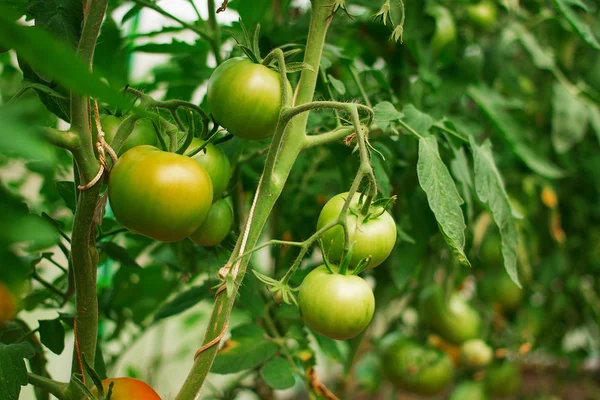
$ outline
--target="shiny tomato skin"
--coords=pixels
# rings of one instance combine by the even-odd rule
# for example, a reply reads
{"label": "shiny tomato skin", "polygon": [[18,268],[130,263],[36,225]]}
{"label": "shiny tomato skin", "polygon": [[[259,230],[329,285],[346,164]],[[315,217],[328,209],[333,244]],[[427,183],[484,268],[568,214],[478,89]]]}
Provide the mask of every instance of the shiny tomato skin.
{"label": "shiny tomato skin", "polygon": [[215,246],[221,243],[227,236],[231,230],[231,228],[233,221],[233,211],[230,205],[226,199],[221,199],[212,204],[206,219],[202,224],[190,237],[192,241],[200,245],[207,247]]}
{"label": "shiny tomato skin", "polygon": [[[224,152],[214,144],[210,143],[203,149],[191,157],[202,166],[208,173],[213,184],[213,201],[217,201],[226,190],[231,178],[232,170],[230,161]],[[198,138],[194,138],[187,150],[188,153],[198,148],[206,142]]]}
{"label": "shiny tomato skin", "polygon": [[[354,244],[350,267],[355,268],[364,257],[373,256],[368,267],[373,268],[381,264],[391,253],[395,245],[397,232],[395,223],[390,214],[386,211],[376,218],[371,219],[366,222],[361,222],[364,217],[360,216],[359,193],[356,193],[351,201],[347,220],[350,242]],[[322,237],[324,249],[333,263],[340,263],[344,246],[344,232],[342,227],[338,225],[326,231]],[[317,229],[320,229],[336,219],[340,213],[348,193],[341,193],[330,199],[321,210],[317,224]]]}
{"label": "shiny tomato skin", "polygon": [[[148,145],[155,146],[159,143],[152,123],[149,119],[139,119],[136,123],[131,133],[121,147],[118,153],[119,156],[134,147],[142,145]],[[105,115],[100,118],[105,137],[106,142],[110,144],[114,140],[119,126],[123,119],[112,115]]]}
{"label": "shiny tomato skin", "polygon": [[450,358],[444,353],[434,348],[422,345],[410,339],[399,337],[385,346],[382,357],[383,369],[386,376],[394,385],[403,390],[420,395],[429,396],[437,395],[446,389],[452,382],[454,375],[454,370]]}
{"label": "shiny tomato skin", "polygon": [[[118,378],[110,378],[102,381],[102,386],[106,396],[108,392],[110,384],[113,383],[111,395],[111,400],[161,400],[160,396],[149,385],[142,381],[134,378],[124,377]],[[92,393],[97,396],[97,390],[93,387]]]}
{"label": "shiny tomato skin", "polygon": [[260,64],[256,64],[246,58],[236,57],[228,60],[216,68],[209,80],[207,97],[210,111],[217,122],[232,134],[246,140],[259,140],[272,136],[277,124],[282,104],[280,84],[281,80],[278,73]]}
{"label": "shiny tomato skin", "polygon": [[335,273],[331,274],[324,265],[316,268],[305,277],[300,287],[298,302],[302,317],[307,326],[317,333],[330,338],[340,340],[345,340],[356,336],[368,326],[373,316],[375,307],[375,300],[372,290],[361,277],[353,275],[343,275]]}
{"label": "shiny tomato skin", "polygon": [[0,325],[4,322],[8,321],[13,319],[16,313],[17,309],[17,302],[15,297],[4,283],[0,281]]}
{"label": "shiny tomato skin", "polygon": [[137,146],[121,156],[111,172],[108,188],[110,204],[116,218],[123,226],[132,231],[160,241],[173,242],[186,238],[196,230],[206,219],[212,202],[213,194],[212,183],[208,174],[200,165],[188,157],[163,151],[151,146]]}

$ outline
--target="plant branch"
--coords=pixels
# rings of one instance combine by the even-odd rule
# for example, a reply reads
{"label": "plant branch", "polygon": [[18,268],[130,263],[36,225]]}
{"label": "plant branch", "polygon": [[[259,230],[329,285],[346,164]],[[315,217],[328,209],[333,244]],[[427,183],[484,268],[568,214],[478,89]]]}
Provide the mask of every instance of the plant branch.
{"label": "plant branch", "polygon": [[69,131],[63,131],[56,129],[48,127],[41,127],[41,132],[44,138],[51,144],[57,147],[65,149],[70,150],[74,149],[79,143],[79,136]]}
{"label": "plant branch", "polygon": [[58,382],[48,378],[32,373],[28,373],[28,383],[36,387],[46,391],[54,396],[60,400],[70,400],[66,393],[67,385],[66,383]]}
{"label": "plant branch", "polygon": [[221,43],[221,39],[220,28],[218,23],[216,19],[216,13],[215,0],[207,0],[208,16],[208,24],[210,28],[211,32],[211,37],[210,44],[212,48],[215,58],[217,66],[221,64],[223,60],[220,51]]}
{"label": "plant branch", "polygon": [[340,127],[331,131],[315,135],[310,135],[306,136],[304,148],[316,147],[321,145],[336,141],[346,137],[354,132],[354,127]]}

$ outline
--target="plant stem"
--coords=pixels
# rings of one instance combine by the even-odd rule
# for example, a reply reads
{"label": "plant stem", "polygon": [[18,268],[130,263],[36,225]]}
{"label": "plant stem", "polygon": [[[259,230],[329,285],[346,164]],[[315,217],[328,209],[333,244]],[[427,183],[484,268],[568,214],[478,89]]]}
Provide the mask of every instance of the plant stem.
{"label": "plant stem", "polygon": [[306,137],[305,148],[315,147],[318,146],[341,139],[353,133],[355,129],[352,127],[340,127],[328,132],[323,133],[316,135],[311,135]]}
{"label": "plant stem", "polygon": [[[304,144],[306,124],[309,115],[305,114],[295,119],[288,125],[280,121],[273,139],[251,211],[232,255],[232,260],[248,248],[255,247],[273,206],[281,193],[293,165]],[[313,67],[313,71],[303,70],[300,80],[297,104],[302,104],[312,100],[316,84],[318,69],[329,21],[330,7],[334,0],[312,0],[312,15],[304,61]],[[249,256],[238,261],[230,272],[234,279],[234,291],[228,296],[225,290],[218,293],[203,343],[209,342],[219,334],[226,325],[236,297],[237,290],[243,279],[249,260]],[[212,346],[199,354],[175,400],[191,400],[196,399],[217,353],[218,346]]]}
{"label": "plant stem", "polygon": [[66,394],[67,383],[64,383],[55,381],[32,373],[28,373],[28,383],[34,386],[42,389],[53,395],[60,400],[69,400],[69,398]]}
{"label": "plant stem", "polygon": [[43,137],[51,144],[57,147],[65,149],[70,150],[77,146],[79,142],[79,137],[73,133],[68,131],[60,131],[60,130],[48,127],[42,127],[41,130]]}
{"label": "plant stem", "polygon": [[222,57],[220,51],[221,43],[220,28],[217,22],[216,17],[216,9],[214,0],[207,0],[208,12],[208,24],[210,28],[212,38],[209,42],[213,51],[217,65],[220,65],[222,62]]}

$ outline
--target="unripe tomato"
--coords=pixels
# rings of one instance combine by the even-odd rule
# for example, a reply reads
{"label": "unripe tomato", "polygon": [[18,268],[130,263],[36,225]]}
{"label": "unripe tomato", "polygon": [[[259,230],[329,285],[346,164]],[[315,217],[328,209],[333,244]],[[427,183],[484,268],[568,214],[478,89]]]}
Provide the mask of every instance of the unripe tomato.
{"label": "unripe tomato", "polygon": [[430,15],[436,20],[436,28],[431,40],[431,46],[434,56],[440,63],[443,66],[450,64],[454,59],[456,55],[457,43],[456,45],[457,34],[457,30],[454,18],[449,9],[439,5],[434,5],[428,10]]}
{"label": "unripe tomato", "polygon": [[475,338],[479,335],[481,322],[480,316],[470,305],[457,295],[452,295],[448,301],[446,301],[439,286],[433,285],[423,291],[420,302],[420,315],[422,322],[429,326],[439,335],[450,342],[460,344],[466,340]]}
{"label": "unripe tomato", "polygon": [[[136,121],[135,125],[132,131],[121,147],[118,153],[119,156],[134,147],[142,145],[149,145],[156,146],[158,142],[157,136],[151,121],[148,119],[141,119]],[[107,143],[111,144],[115,137],[119,126],[123,119],[112,115],[105,115],[100,117],[102,128],[105,134],[105,139]]]}
{"label": "unripe tomato", "polygon": [[394,385],[401,389],[415,394],[431,396],[441,393],[450,385],[453,379],[454,371],[451,361],[445,353],[431,347],[423,346],[412,340],[400,337],[384,347],[382,359],[385,375]]}
{"label": "unripe tomato", "polygon": [[212,202],[213,194],[212,183],[208,174],[199,164],[188,157],[163,151],[151,146],[138,146],[125,153],[118,161],[111,172],[108,188],[110,204],[117,220],[125,227],[132,231],[160,241],[171,242],[182,240],[192,234],[206,219]]}
{"label": "unripe tomato", "polygon": [[329,272],[324,264],[309,273],[304,279],[300,287],[298,302],[302,317],[307,326],[319,334],[338,340],[345,340],[356,336],[368,326],[374,314],[375,302],[374,294],[369,286],[361,277],[353,275],[343,275]]}
{"label": "unripe tomato", "polygon": [[[354,268],[358,265],[361,259],[371,256],[372,258],[367,268],[373,268],[381,264],[391,253],[395,245],[397,232],[395,222],[389,213],[381,208],[372,208],[368,212],[372,214],[366,217],[361,214],[360,194],[356,193],[351,201],[347,219],[348,231],[350,243],[354,243],[350,267]],[[325,232],[322,238],[324,249],[331,261],[337,263],[341,262],[344,246],[344,232],[342,226],[338,225]],[[321,211],[317,225],[318,230],[337,219],[349,194],[343,193],[335,196],[327,202]]]}
{"label": "unripe tomato", "polygon": [[17,307],[16,300],[12,293],[10,292],[8,288],[4,283],[0,282],[0,324],[13,319],[16,313]]}
{"label": "unripe tomato", "polygon": [[471,339],[464,342],[461,346],[460,354],[462,363],[466,366],[472,368],[477,369],[485,367],[492,361],[493,355],[492,349],[487,343],[480,339]]}
{"label": "unripe tomato", "polygon": [[[260,64],[256,64],[246,58],[236,57],[226,61],[216,68],[209,80],[207,97],[210,111],[217,122],[235,136],[249,140],[258,140],[272,136],[277,125],[282,104],[280,84],[281,80],[278,73]],[[291,94],[291,87],[288,82],[289,89]]]}
{"label": "unripe tomato", "polygon": [[519,389],[521,381],[520,371],[514,364],[509,361],[505,361],[500,364],[494,364],[487,369],[484,382],[489,393],[495,396],[504,396],[506,397],[515,395]]}
{"label": "unripe tomato", "polygon": [[[102,381],[102,386],[106,396],[108,392],[110,384],[113,383],[111,398],[111,400],[161,400],[160,396],[146,383],[138,379],[126,377],[122,377],[120,378],[110,378]],[[97,389],[93,388],[91,393],[97,396]]]}
{"label": "unripe tomato", "polygon": [[203,246],[215,246],[221,243],[226,238],[230,231],[233,221],[233,211],[227,200],[222,199],[215,202],[210,208],[207,218],[202,224],[190,237],[191,240],[196,243]]}
{"label": "unripe tomato", "polygon": [[[232,172],[230,162],[225,153],[219,148],[210,142],[204,149],[195,154],[192,158],[202,166],[208,173],[213,184],[213,201],[218,200],[226,189],[230,181]],[[206,142],[198,138],[194,138],[187,150],[188,153],[198,148]]]}
{"label": "unripe tomato", "polygon": [[487,30],[491,29],[496,21],[497,15],[497,8],[496,4],[492,1],[488,0],[483,0],[478,3],[467,6],[467,14],[470,20],[478,27],[482,29]]}
{"label": "unripe tomato", "polygon": [[488,301],[499,305],[502,311],[510,312],[516,310],[519,306],[522,300],[523,292],[510,278],[504,270],[499,268],[488,272],[487,271],[481,284],[481,291],[482,297]]}
{"label": "unripe tomato", "polygon": [[485,386],[482,382],[467,381],[459,383],[450,396],[449,400],[487,400],[488,397],[485,391]]}

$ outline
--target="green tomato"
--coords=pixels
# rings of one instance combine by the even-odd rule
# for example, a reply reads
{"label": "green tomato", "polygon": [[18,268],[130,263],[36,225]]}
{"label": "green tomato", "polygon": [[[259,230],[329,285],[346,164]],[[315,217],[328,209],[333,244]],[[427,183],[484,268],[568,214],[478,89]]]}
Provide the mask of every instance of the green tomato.
{"label": "green tomato", "polygon": [[487,270],[481,285],[481,294],[484,299],[492,303],[499,305],[502,310],[507,312],[511,312],[517,309],[521,303],[523,292],[510,278],[503,268],[495,268],[488,272]]}
{"label": "green tomato", "polygon": [[198,163],[186,156],[161,151],[155,147],[143,145],[133,148],[120,157],[111,172],[108,187],[110,204],[117,220],[125,227],[134,232],[165,242],[175,242],[188,237],[205,221],[212,203],[213,195],[212,183],[208,174]]}
{"label": "green tomato", "polygon": [[[119,156],[132,148],[142,145],[148,145],[155,146],[159,143],[152,123],[149,119],[139,119],[136,123],[132,131],[121,147],[118,153]],[[100,119],[107,143],[111,144],[115,137],[119,126],[123,119],[112,115],[103,115]]]}
{"label": "green tomato", "polygon": [[474,309],[457,294],[452,295],[448,301],[446,301],[439,285],[432,285],[424,290],[421,295],[420,304],[420,316],[423,323],[427,325],[443,338],[452,343],[456,344],[460,344],[469,339],[475,338],[479,336],[481,323],[481,318],[475,309]]}
{"label": "green tomato", "polygon": [[450,397],[449,400],[487,400],[488,398],[485,390],[485,386],[482,382],[468,381],[464,381],[457,385]]}
{"label": "green tomato", "polygon": [[[353,244],[350,268],[356,267],[361,259],[371,256],[372,258],[367,268],[373,268],[383,263],[391,253],[395,245],[397,232],[395,222],[389,213],[381,208],[368,210],[374,215],[367,218],[361,215],[360,194],[356,193],[351,201],[347,221],[350,243]],[[344,232],[342,226],[338,225],[325,232],[322,237],[324,250],[333,263],[340,263],[344,248]],[[317,231],[337,219],[349,194],[343,193],[335,196],[327,202],[321,211],[317,225]]]}
{"label": "green tomato", "polygon": [[461,362],[466,366],[470,368],[477,369],[487,366],[493,360],[493,352],[491,347],[484,341],[480,339],[471,339],[464,342],[461,346],[460,352]]}
{"label": "green tomato", "polygon": [[479,28],[486,30],[493,28],[497,18],[497,8],[496,4],[492,1],[488,0],[483,0],[478,3],[467,6],[467,14],[469,19]]}
{"label": "green tomato", "polygon": [[487,369],[484,381],[488,392],[495,396],[502,396],[506,397],[515,395],[519,389],[521,381],[521,378],[519,368],[509,361],[505,361],[491,366]]}
{"label": "green tomato", "polygon": [[373,317],[375,306],[374,294],[369,286],[361,277],[353,275],[343,275],[329,272],[324,264],[309,273],[303,281],[300,287],[298,302],[302,317],[307,326],[317,333],[333,339],[344,340],[355,337],[367,327]]}
{"label": "green tomato", "polygon": [[[213,201],[217,201],[227,188],[232,174],[231,164],[225,153],[219,148],[210,142],[204,149],[194,155],[192,158],[202,166],[207,171],[211,178],[213,185]],[[198,138],[194,138],[191,143],[186,152],[190,152],[198,148],[206,142]]]}
{"label": "green tomato", "polygon": [[202,224],[190,237],[192,241],[200,245],[209,247],[218,245],[226,238],[230,231],[233,221],[233,211],[227,200],[221,199],[211,205],[207,218]]}
{"label": "green tomato", "polygon": [[415,394],[431,396],[441,393],[453,382],[454,370],[450,358],[444,353],[432,347],[423,346],[412,340],[400,337],[384,347],[382,359],[384,372],[387,378],[396,386],[401,389]]}
{"label": "green tomato", "polygon": [[[278,121],[282,104],[280,75],[276,72],[263,65],[254,63],[247,58],[237,57],[228,60],[216,68],[209,80],[207,97],[210,111],[217,122],[232,134],[246,140],[257,140],[267,138],[273,135]],[[291,87],[288,82],[288,86],[291,95]]]}
{"label": "green tomato", "polygon": [[439,62],[443,66],[450,64],[456,56],[457,44],[457,30],[454,18],[449,9],[439,5],[434,5],[427,12],[435,19],[436,27],[433,35],[431,39],[431,46],[434,56]]}

